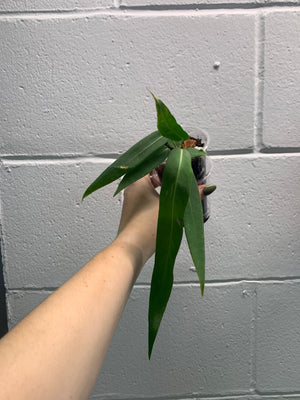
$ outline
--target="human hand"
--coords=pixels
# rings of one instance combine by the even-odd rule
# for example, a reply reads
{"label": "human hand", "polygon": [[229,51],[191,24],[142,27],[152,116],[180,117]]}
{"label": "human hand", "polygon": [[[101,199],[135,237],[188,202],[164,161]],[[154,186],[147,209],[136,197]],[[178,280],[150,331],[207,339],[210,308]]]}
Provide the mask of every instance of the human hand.
{"label": "human hand", "polygon": [[[161,183],[164,166],[162,163],[160,166],[153,170],[150,174],[150,179],[154,188],[161,186]],[[203,201],[204,197],[214,192],[216,188],[217,187],[214,185],[199,184],[198,182],[198,186],[201,199]]]}
{"label": "human hand", "polygon": [[149,174],[127,187],[124,192],[124,199],[122,213],[118,233],[118,239],[130,245],[135,247],[141,252],[143,264],[152,256],[155,250],[157,224],[159,205],[159,196],[152,185]]}
{"label": "human hand", "polygon": [[[159,196],[155,189],[161,182],[153,179],[150,175],[146,176],[127,187],[124,192],[124,199],[121,219],[117,236],[118,240],[123,242],[138,250],[142,257],[142,265],[153,255],[155,250],[159,203]],[[215,185],[199,185],[199,192],[202,200],[206,196],[215,190]]]}

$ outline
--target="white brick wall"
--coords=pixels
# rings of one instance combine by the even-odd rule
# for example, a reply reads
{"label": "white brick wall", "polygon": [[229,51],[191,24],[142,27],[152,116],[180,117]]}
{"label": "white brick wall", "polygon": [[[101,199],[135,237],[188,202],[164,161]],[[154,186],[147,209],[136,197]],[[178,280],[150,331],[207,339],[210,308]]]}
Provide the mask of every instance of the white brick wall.
{"label": "white brick wall", "polygon": [[[5,40],[1,41],[0,47],[3,60],[3,78],[0,88],[4,95],[2,109],[3,118],[0,128],[3,133],[2,153],[10,155],[17,154],[61,154],[116,153],[124,150],[144,134],[155,129],[156,114],[152,97],[145,88],[150,88],[170,106],[179,121],[186,124],[202,125],[211,135],[211,149],[249,149],[253,145],[254,79],[254,51],[255,16],[246,14],[236,15],[181,13],[174,15],[138,13],[98,13],[81,16],[50,17],[37,20],[31,15],[28,19],[14,18],[0,20],[0,29]],[[219,70],[214,69],[215,60],[221,63]],[[12,107],[17,117],[11,120],[10,115]],[[236,32],[242,29],[244,34],[237,37]]]}
{"label": "white brick wall", "polygon": [[300,53],[300,1],[227,1],[158,0],[12,1],[6,0],[0,4],[1,58],[0,100],[1,212],[2,248],[10,328],[115,237],[121,209],[121,197],[113,198],[114,184],[80,202],[84,189],[114,158],[141,137],[155,129],[155,109],[146,87],[151,89],[166,102],[183,125],[201,125],[210,135],[213,168],[210,181],[219,187],[210,199],[211,217],[206,225],[207,281],[205,296],[201,298],[196,275],[184,242],[179,254],[175,270],[175,286],[151,360],[147,361],[147,309],[152,263],[148,262],[136,285],[117,331],[92,397],[96,399],[154,399],[269,400],[300,399],[300,309],[300,215],[300,150],[299,75]]}
{"label": "white brick wall", "polygon": [[299,71],[300,49],[300,10],[288,13],[276,12],[266,15],[265,46],[265,66],[264,113],[264,133],[263,138],[265,146],[270,147],[286,148],[299,147],[299,143],[300,125],[299,120],[300,98],[300,75]]}
{"label": "white brick wall", "polygon": [[45,11],[65,11],[80,10],[84,9],[97,8],[112,7],[115,1],[111,0],[31,0],[33,1],[25,0],[2,0],[0,6],[0,11],[7,12],[18,12]]}

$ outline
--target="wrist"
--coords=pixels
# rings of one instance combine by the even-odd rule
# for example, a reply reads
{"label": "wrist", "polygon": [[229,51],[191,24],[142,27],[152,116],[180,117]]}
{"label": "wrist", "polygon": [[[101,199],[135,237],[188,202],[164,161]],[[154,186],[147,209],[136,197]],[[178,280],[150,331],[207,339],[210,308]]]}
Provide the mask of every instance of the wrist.
{"label": "wrist", "polygon": [[135,244],[135,241],[125,235],[119,235],[112,244],[113,247],[119,252],[121,251],[126,259],[128,259],[134,270],[135,279],[137,278],[143,266],[147,260],[144,256],[143,252],[141,248]]}

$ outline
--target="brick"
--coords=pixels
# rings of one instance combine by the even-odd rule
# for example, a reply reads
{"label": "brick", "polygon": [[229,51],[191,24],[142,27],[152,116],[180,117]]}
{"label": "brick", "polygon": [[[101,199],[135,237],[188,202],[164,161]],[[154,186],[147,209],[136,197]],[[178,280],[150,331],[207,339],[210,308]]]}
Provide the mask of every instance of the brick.
{"label": "brick", "polygon": [[[254,155],[218,157],[212,157],[213,168],[209,181],[217,185],[217,190],[209,198],[211,216],[205,225],[206,247],[206,280],[213,280],[299,276],[299,268],[300,250],[299,246],[300,228],[299,201],[299,187],[295,183],[300,179],[300,156],[292,155]],[[197,274],[192,268],[193,264],[190,257],[187,245],[183,242],[182,246],[177,258],[174,275],[176,281],[197,281]],[[153,261],[144,269],[140,278],[140,282],[150,282]]]}
{"label": "brick", "polygon": [[57,0],[37,0],[29,2],[25,0],[2,0],[0,6],[0,12],[13,12],[36,11],[52,11],[75,10],[89,8],[98,8],[113,5],[113,0],[63,0],[65,1]]}
{"label": "brick", "polygon": [[42,288],[47,287],[57,287],[73,274],[93,256],[114,239],[117,232],[120,214],[120,197],[113,198],[114,187],[103,188],[102,192],[89,196],[81,205],[81,198],[84,191],[87,187],[103,170],[107,163],[89,163],[83,164],[70,162],[36,165],[33,161],[32,165],[5,166],[2,170],[2,223],[4,247],[4,268],[7,279],[6,285],[11,288],[34,287]]}
{"label": "brick", "polygon": [[299,108],[300,110],[300,77],[299,73],[300,51],[299,41],[300,37],[300,12],[292,11],[287,12],[268,13],[265,18],[265,62],[264,103],[264,125],[263,140],[266,147],[280,147],[284,148],[295,147],[300,147],[299,137],[300,119]]}
{"label": "brick", "polygon": [[[156,115],[153,99],[146,89],[148,87],[170,107],[179,122],[184,126],[200,126],[211,135],[211,149],[249,149],[253,146],[254,78],[254,15],[228,14],[215,14],[203,15],[196,12],[179,15],[152,13],[149,18],[140,13],[127,13],[110,15],[98,13],[84,16],[57,16],[38,18],[12,18],[0,20],[0,27],[3,39],[0,44],[2,59],[2,79],[0,84],[2,121],[0,127],[3,136],[0,153],[5,154],[47,155],[52,154],[113,154],[123,151],[140,138],[156,129]],[[220,63],[219,69],[214,68],[215,61]],[[237,35],[241,30],[244,35]]]}
{"label": "brick", "polygon": [[279,392],[283,393],[294,392],[300,392],[300,384],[299,380],[300,372],[300,363],[299,365],[300,353],[299,343],[300,337],[300,322],[299,318],[300,312],[300,286],[299,281],[285,281],[287,282],[267,283],[261,283],[257,285],[257,340],[256,349],[257,371],[257,387],[260,392]]}
{"label": "brick", "polygon": [[[36,165],[20,165],[17,169],[10,161],[2,169],[2,201],[4,252],[4,266],[7,278],[7,284],[9,288],[30,287],[56,287],[113,239],[117,231],[120,213],[119,199],[112,198],[116,186],[116,182],[93,195],[80,206],[80,198],[85,188],[99,174],[106,164],[96,163],[71,163]],[[213,157],[213,168],[210,181],[218,185],[217,191],[209,198],[211,217],[205,226],[206,244],[206,280],[251,279],[274,277],[292,277],[299,276],[300,249],[298,244],[300,235],[299,204],[299,192],[296,183],[300,172],[300,157],[296,155],[247,155],[241,156]],[[176,282],[197,282],[197,276],[192,263],[186,243],[183,242],[176,263],[174,273]],[[139,279],[139,283],[150,283],[153,265],[153,257],[144,268]]]}
{"label": "brick", "polygon": [[[251,330],[252,294],[250,286],[238,285],[234,287],[212,287],[207,297],[201,298],[198,287],[186,286],[175,287],[165,314],[153,351],[151,362],[147,361],[147,335],[148,289],[136,288],[127,307],[102,371],[102,375],[95,389],[95,393],[101,393],[104,397],[113,392],[115,397],[146,396],[151,397],[170,396],[188,394],[219,394],[248,392],[251,379]],[[249,296],[243,297],[242,290],[249,290]],[[120,377],[116,381],[115,376]]]}
{"label": "brick", "polygon": [[[106,398],[134,398],[189,395],[222,394],[236,394],[249,392],[251,377],[252,335],[253,285],[244,284],[225,285],[211,287],[207,296],[202,299],[198,286],[178,286],[174,288],[153,352],[150,363],[147,357],[147,315],[149,288],[135,288],[123,315],[106,358],[100,377],[95,387],[94,394]],[[19,318],[44,299],[46,293],[35,293],[31,291],[22,293],[9,292],[10,312]]]}

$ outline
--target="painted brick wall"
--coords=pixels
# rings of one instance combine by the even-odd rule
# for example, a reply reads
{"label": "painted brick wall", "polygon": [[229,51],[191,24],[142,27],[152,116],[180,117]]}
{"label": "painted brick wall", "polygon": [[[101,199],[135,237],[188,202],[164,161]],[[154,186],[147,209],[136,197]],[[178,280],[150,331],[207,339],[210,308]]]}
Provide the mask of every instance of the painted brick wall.
{"label": "painted brick wall", "polygon": [[154,350],[151,362],[147,361],[147,312],[152,263],[148,263],[136,284],[117,331],[92,397],[96,399],[206,399],[267,400],[300,399],[300,185],[300,1],[264,0],[105,0],[23,1],[3,0],[0,5],[1,59],[0,99],[1,209],[2,258],[10,328],[115,237],[121,208],[121,196],[113,199],[114,186],[106,188],[80,203],[83,190],[110,162],[139,138],[155,129],[156,122],[154,105],[146,86],[167,103],[183,126],[200,126],[210,134],[210,154],[213,165],[210,181],[218,185],[218,191],[210,198],[211,218],[206,224],[207,280],[205,297],[201,298],[196,274],[184,242],[180,251],[175,270],[175,286]]}

